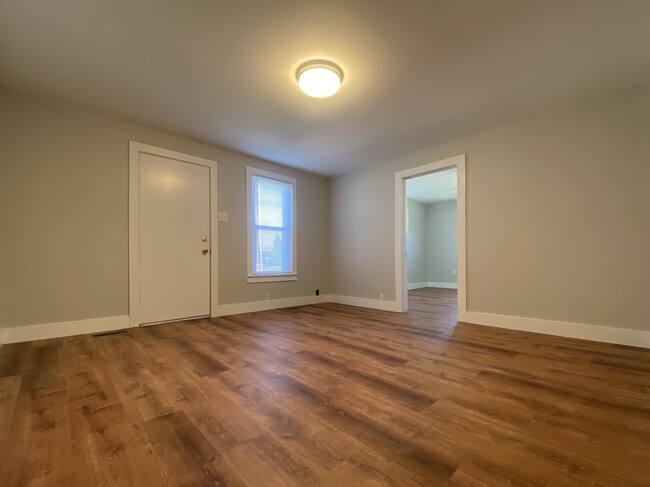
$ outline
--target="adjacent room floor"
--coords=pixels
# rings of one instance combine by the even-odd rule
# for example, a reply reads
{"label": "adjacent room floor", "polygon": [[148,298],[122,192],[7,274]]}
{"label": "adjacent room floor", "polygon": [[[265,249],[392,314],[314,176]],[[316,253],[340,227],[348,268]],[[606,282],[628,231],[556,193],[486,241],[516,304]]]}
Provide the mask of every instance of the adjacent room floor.
{"label": "adjacent room floor", "polygon": [[410,311],[424,312],[431,318],[447,323],[452,326],[456,323],[458,315],[457,294],[457,290],[453,289],[444,289],[427,287],[408,291],[408,307]]}
{"label": "adjacent room floor", "polygon": [[650,477],[650,351],[465,324],[455,324],[455,291],[413,292],[410,313],[398,314],[332,304],[316,305],[197,321],[138,328],[125,333],[94,337],[84,336],[2,346],[0,352],[0,477],[2,486],[37,485],[88,485],[349,486],[353,485],[392,486],[572,486],[587,485],[646,486]]}

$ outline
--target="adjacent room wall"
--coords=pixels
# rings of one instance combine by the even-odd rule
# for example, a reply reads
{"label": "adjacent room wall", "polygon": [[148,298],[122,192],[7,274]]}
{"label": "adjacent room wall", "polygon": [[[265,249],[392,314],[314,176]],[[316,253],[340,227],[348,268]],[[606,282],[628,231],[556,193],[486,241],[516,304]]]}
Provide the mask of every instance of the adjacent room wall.
{"label": "adjacent room wall", "polygon": [[417,284],[426,283],[428,266],[427,249],[427,205],[414,200],[407,200],[408,223],[408,228],[406,238],[407,266],[407,276],[408,284]]}
{"label": "adjacent room wall", "polygon": [[457,283],[457,276],[452,272],[457,268],[456,204],[455,200],[426,204],[408,198],[407,203],[408,224],[406,237],[407,269],[407,282],[410,288],[443,285],[448,288]]}
{"label": "adjacent room wall", "polygon": [[414,153],[336,178],[332,182],[332,210],[333,294],[375,299],[382,292],[386,300],[395,300],[394,237],[393,233],[395,172],[467,153],[467,309],[480,312],[650,331],[650,127],[650,83],[560,111],[525,120]]}
{"label": "adjacent room wall", "polygon": [[456,210],[457,204],[456,200],[449,200],[426,205],[427,225],[427,282],[450,284],[457,284],[457,275],[453,272],[457,266],[457,229]]}
{"label": "adjacent room wall", "polygon": [[[229,221],[219,223],[219,303],[224,304],[264,300],[264,293],[270,293],[271,299],[314,295],[316,288],[324,294],[329,291],[329,179],[124,122],[28,97],[0,92],[2,108],[0,124],[0,322],[3,327],[128,315],[128,141],[132,140],[218,161],[218,210],[229,212]],[[298,280],[294,282],[246,284],[246,165],[274,171],[297,178]]]}

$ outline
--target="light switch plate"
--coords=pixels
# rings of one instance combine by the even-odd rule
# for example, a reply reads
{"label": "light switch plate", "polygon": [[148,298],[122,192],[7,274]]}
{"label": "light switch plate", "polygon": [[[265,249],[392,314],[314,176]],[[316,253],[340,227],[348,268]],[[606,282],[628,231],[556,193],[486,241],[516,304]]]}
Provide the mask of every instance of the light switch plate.
{"label": "light switch plate", "polygon": [[223,222],[227,222],[228,220],[228,213],[226,212],[218,212],[218,221]]}

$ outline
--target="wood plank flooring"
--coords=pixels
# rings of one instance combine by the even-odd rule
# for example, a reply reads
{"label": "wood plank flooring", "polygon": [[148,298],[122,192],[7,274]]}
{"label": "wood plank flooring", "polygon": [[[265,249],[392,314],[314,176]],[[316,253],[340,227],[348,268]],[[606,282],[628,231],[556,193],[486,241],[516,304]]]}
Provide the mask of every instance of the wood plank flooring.
{"label": "wood plank flooring", "polygon": [[3,346],[0,350],[0,485],[123,485],[302,486],[650,486],[650,351],[632,348],[456,323],[455,291],[422,289],[410,292],[410,313],[397,314],[333,304],[324,304],[134,329],[122,334],[74,337]]}

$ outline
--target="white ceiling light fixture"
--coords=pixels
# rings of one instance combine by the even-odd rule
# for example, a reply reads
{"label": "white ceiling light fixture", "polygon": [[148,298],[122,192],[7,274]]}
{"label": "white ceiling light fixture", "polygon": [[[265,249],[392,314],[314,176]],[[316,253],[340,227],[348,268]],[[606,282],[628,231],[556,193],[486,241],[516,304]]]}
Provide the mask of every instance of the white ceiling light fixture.
{"label": "white ceiling light fixture", "polygon": [[296,73],[296,77],[299,85],[302,91],[309,96],[317,98],[326,98],[332,96],[339,90],[343,77],[343,73],[340,67],[331,62],[322,60],[307,61],[299,67]]}

